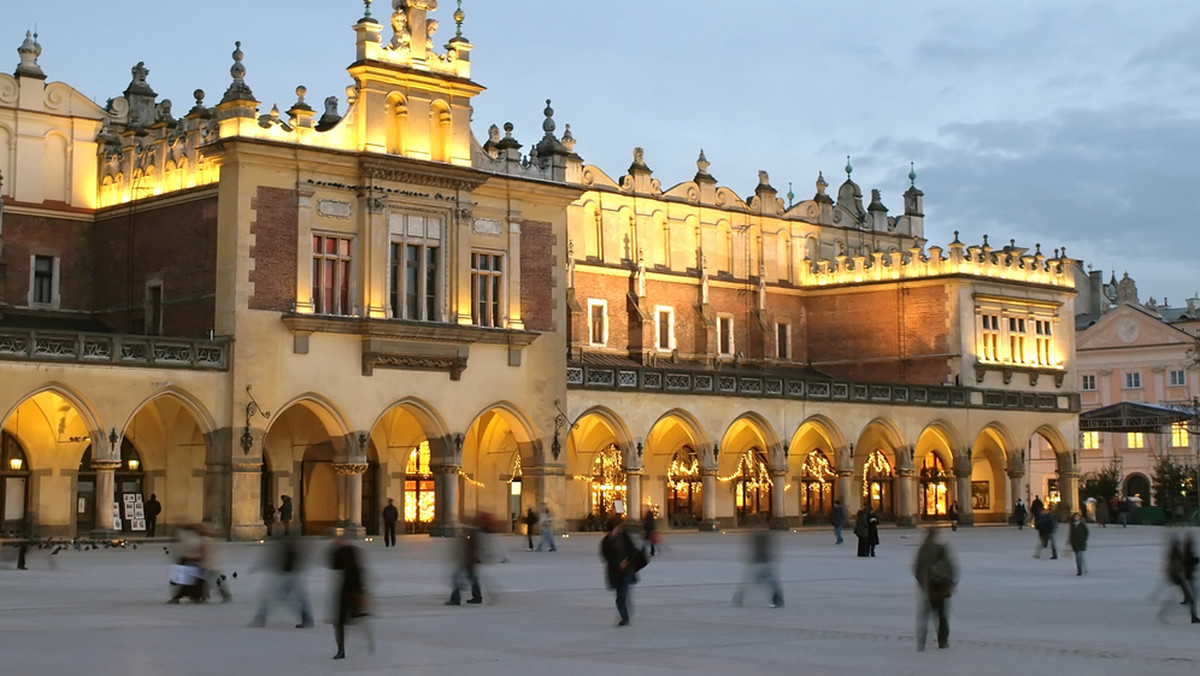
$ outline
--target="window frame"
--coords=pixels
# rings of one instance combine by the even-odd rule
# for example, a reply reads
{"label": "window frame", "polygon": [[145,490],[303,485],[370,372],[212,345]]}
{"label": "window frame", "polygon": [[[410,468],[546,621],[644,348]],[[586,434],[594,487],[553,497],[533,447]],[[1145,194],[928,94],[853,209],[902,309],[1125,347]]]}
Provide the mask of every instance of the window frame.
{"label": "window frame", "polygon": [[[609,335],[609,324],[607,308],[607,300],[603,299],[588,299],[588,345],[595,347],[607,347]],[[595,309],[599,307],[602,311],[602,325],[600,328],[600,341],[596,342]]]}
{"label": "window frame", "polygon": [[1086,392],[1092,392],[1097,390],[1096,374],[1081,374],[1081,379],[1080,390]]}
{"label": "window frame", "polygon": [[1144,433],[1140,432],[1126,432],[1126,448],[1132,450],[1140,450],[1145,448],[1145,440]]}
{"label": "window frame", "polygon": [[[389,218],[388,263],[386,316],[391,319],[439,323],[446,321],[448,291],[447,272],[447,232],[448,214],[439,211],[392,209]],[[414,269],[416,289],[415,295],[409,291],[409,269]],[[417,250],[415,265],[411,265],[410,247]],[[431,224],[436,226],[436,236],[429,236]],[[469,314],[474,319],[475,311],[473,302]],[[421,219],[419,227],[409,219]],[[431,281],[434,287],[432,295],[428,287]],[[430,272],[430,263],[437,267]],[[507,313],[507,307],[502,307],[501,312]],[[503,264],[507,274],[507,259]]]}
{"label": "window frame", "polygon": [[1140,371],[1129,371],[1124,374],[1124,389],[1131,390],[1138,389],[1142,389],[1141,376]]}
{"label": "window frame", "polygon": [[1189,447],[1189,435],[1186,422],[1176,422],[1172,424],[1170,433],[1171,435],[1170,443],[1172,448],[1185,448]]}
{"label": "window frame", "polygon": [[[310,235],[314,245],[310,252],[313,268],[311,283],[312,289],[311,297],[315,314],[329,316],[357,316],[357,274],[356,253],[358,249],[358,240],[354,233],[313,231]],[[327,266],[331,261],[334,265],[335,284],[330,287],[332,295],[329,304],[334,307],[325,307],[324,291]],[[333,254],[327,253],[325,244],[329,239],[338,243]],[[348,253],[341,254],[341,242],[348,243]],[[340,275],[345,285],[340,286],[336,284]],[[341,296],[344,289],[344,303]]]}
{"label": "window frame", "polygon": [[1080,433],[1081,437],[1081,446],[1082,450],[1100,450],[1100,433],[1097,431],[1085,431]]}
{"label": "window frame", "polygon": [[733,358],[736,354],[735,330],[734,317],[730,314],[718,314],[717,319],[717,355],[723,357]]}
{"label": "window frame", "polygon": [[[792,361],[792,344],[791,321],[776,321],[775,325],[776,347],[776,355],[778,360],[783,361]],[[780,340],[782,336],[783,340]]]}
{"label": "window frame", "polygon": [[[29,287],[27,300],[29,307],[53,309],[57,309],[60,305],[61,260],[59,256],[48,254],[30,253]],[[45,300],[38,292],[43,285],[39,283],[43,276],[39,274],[38,265],[39,260],[48,261],[50,267],[46,288],[46,295]]]}
{"label": "window frame", "polygon": [[[671,352],[677,349],[674,320],[675,316],[675,309],[671,306],[664,306],[660,305],[655,307],[655,340],[654,338],[655,349],[660,352]],[[664,347],[661,340],[663,336],[663,330],[662,321],[665,314],[668,318],[667,326],[668,334],[668,346]]]}
{"label": "window frame", "polygon": [[[507,325],[506,288],[507,259],[504,252],[493,250],[472,250],[470,254],[471,296],[471,319],[473,325],[488,328],[503,328]],[[477,263],[483,259],[499,268],[480,268]],[[479,294],[482,282],[486,291],[487,298],[481,298]],[[480,313],[486,309],[487,321],[481,321]]]}
{"label": "window frame", "polygon": [[1184,369],[1168,369],[1168,387],[1187,387],[1186,371]]}

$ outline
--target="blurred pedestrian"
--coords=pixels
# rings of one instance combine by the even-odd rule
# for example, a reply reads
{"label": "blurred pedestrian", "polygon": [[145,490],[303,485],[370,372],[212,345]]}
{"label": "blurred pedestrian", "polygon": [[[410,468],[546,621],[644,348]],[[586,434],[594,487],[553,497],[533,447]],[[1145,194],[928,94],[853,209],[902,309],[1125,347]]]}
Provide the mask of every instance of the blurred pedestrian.
{"label": "blurred pedestrian", "polygon": [[1039,496],[1035,496],[1030,505],[1030,514],[1033,519],[1036,520],[1038,516],[1044,511],[1044,505]]}
{"label": "blurred pedestrian", "polygon": [[631,537],[623,530],[620,520],[612,517],[607,523],[607,534],[601,539],[600,553],[606,567],[606,582],[608,587],[616,591],[616,606],[620,619],[617,626],[627,626],[630,622],[629,594],[631,585],[636,581],[639,562],[636,558],[641,552],[634,544]]}
{"label": "blurred pedestrian", "polygon": [[263,519],[266,530],[266,537],[271,537],[273,534],[273,527],[275,520],[275,516],[276,512],[275,508],[270,500],[263,500]]}
{"label": "blurred pedestrian", "polygon": [[202,567],[205,556],[204,547],[204,539],[197,524],[180,526],[177,530],[177,543],[175,547],[177,554],[176,563],[172,568],[171,583],[174,588],[168,603],[177,605],[183,597],[187,597],[195,603],[202,603],[205,599],[206,575]]}
{"label": "blurred pedestrian", "polygon": [[648,549],[649,556],[655,556],[660,539],[660,535],[657,529],[656,517],[652,508],[648,507],[645,513],[642,521],[643,531],[643,548]]}
{"label": "blurred pedestrian", "polygon": [[936,613],[938,622],[937,637],[939,650],[948,647],[949,626],[948,621],[948,599],[952,594],[957,583],[957,572],[955,563],[947,547],[937,540],[937,528],[929,528],[926,532],[926,536],[916,555],[913,568],[920,595],[917,620],[916,645],[918,651],[924,651],[930,614]]}
{"label": "blurred pedestrian", "polygon": [[213,535],[211,525],[202,523],[197,525],[201,541],[201,554],[200,567],[203,572],[206,583],[203,592],[206,601],[211,588],[215,587],[224,604],[233,600],[229,589],[228,578],[221,571],[221,544]]}
{"label": "blurred pedestrian", "polygon": [[469,585],[471,592],[471,597],[467,600],[467,604],[480,604],[483,600],[478,576],[477,567],[480,562],[481,549],[481,532],[473,525],[464,525],[457,541],[457,548],[452,576],[452,592],[445,605],[461,605],[461,587]]}
{"label": "blurred pedestrian", "polygon": [[1058,558],[1054,534],[1057,526],[1056,521],[1052,513],[1047,510],[1041,510],[1035,519],[1035,526],[1039,539],[1037,547],[1034,554],[1034,558],[1040,558],[1042,550],[1049,547],[1052,553],[1051,559],[1056,559]]}
{"label": "blurred pedestrian", "polygon": [[156,494],[152,493],[144,505],[144,513],[146,521],[146,527],[147,537],[155,537],[157,519],[162,510],[161,504],[156,498]]}
{"label": "blurred pedestrian", "polygon": [[396,543],[396,525],[399,518],[399,513],[392,498],[387,498],[387,506],[382,510],[382,515],[384,526],[384,535],[385,547],[394,547]]}
{"label": "blurred pedestrian", "polygon": [[1013,509],[1013,518],[1019,530],[1022,530],[1027,518],[1027,512],[1026,507],[1022,500],[1018,498],[1015,503]]}
{"label": "blurred pedestrian", "polygon": [[281,504],[278,511],[279,518],[284,528],[284,535],[290,535],[290,524],[293,514],[293,508],[291,498],[287,495],[281,496]]}
{"label": "blurred pedestrian", "polygon": [[957,531],[960,513],[960,508],[956,500],[951,502],[951,504],[948,510],[948,517],[952,531]]}
{"label": "blurred pedestrian", "polygon": [[526,526],[527,542],[528,544],[527,551],[534,551],[533,538],[534,527],[539,523],[539,517],[532,506],[530,506],[524,518],[524,522]]}
{"label": "blurred pedestrian", "polygon": [[1068,540],[1074,555],[1077,571],[1077,576],[1082,576],[1086,571],[1086,564],[1084,558],[1084,553],[1087,549],[1088,529],[1080,513],[1077,512],[1073,514],[1068,536]]}
{"label": "blurred pedestrian", "polygon": [[304,551],[298,537],[290,535],[271,541],[267,546],[262,563],[258,566],[266,570],[269,576],[260,589],[257,610],[250,626],[265,626],[271,602],[277,599],[288,601],[294,605],[299,618],[296,628],[307,628],[313,626],[313,618],[310,604],[303,585],[303,571],[305,566]]}
{"label": "blurred pedestrian", "polygon": [[846,516],[846,512],[840,500],[835,500],[833,506],[830,518],[831,524],[833,525],[836,538],[835,544],[843,544],[843,538],[842,531]]}
{"label": "blurred pedestrian", "polygon": [[784,600],[775,565],[774,546],[774,538],[772,532],[764,526],[750,533],[747,542],[747,565],[745,578],[738,586],[732,601],[735,606],[742,605],[746,589],[761,584],[770,594],[770,607],[775,608],[783,607]]}
{"label": "blurred pedestrian", "polygon": [[1097,502],[1096,517],[1096,521],[1105,529],[1110,519],[1109,501],[1105,498],[1101,497]]}
{"label": "blurred pedestrian", "polygon": [[372,633],[365,619],[368,613],[365,576],[358,548],[345,539],[342,529],[338,529],[335,534],[330,566],[338,575],[338,590],[335,600],[334,623],[337,651],[333,659],[343,659],[345,655],[345,631],[346,625],[361,619],[368,642],[368,653],[374,653],[374,642]]}
{"label": "blurred pedestrian", "polygon": [[547,546],[550,552],[556,551],[556,546],[553,539],[554,535],[553,526],[553,519],[547,504],[543,504],[542,512],[538,520],[540,541],[535,551],[541,552],[543,546]]}
{"label": "blurred pedestrian", "polygon": [[[1200,619],[1197,615],[1194,581],[1194,572],[1198,562],[1190,536],[1185,537],[1178,533],[1174,533],[1169,538],[1165,571],[1166,577],[1165,581],[1168,587],[1179,587],[1183,594],[1182,606],[1187,604],[1192,624],[1200,623]],[[1156,618],[1165,625],[1167,611],[1174,603],[1173,597],[1169,596],[1163,601]]]}

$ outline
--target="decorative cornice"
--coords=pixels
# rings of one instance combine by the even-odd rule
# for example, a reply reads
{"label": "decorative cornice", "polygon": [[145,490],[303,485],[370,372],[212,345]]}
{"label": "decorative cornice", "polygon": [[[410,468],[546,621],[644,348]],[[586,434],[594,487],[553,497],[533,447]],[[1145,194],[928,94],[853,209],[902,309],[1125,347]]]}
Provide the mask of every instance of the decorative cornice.
{"label": "decorative cornice", "polygon": [[364,156],[360,158],[359,169],[364,178],[380,181],[420,185],[442,189],[469,191],[476,189],[488,180],[488,176],[473,169],[444,164],[420,162],[401,157],[386,157]]}
{"label": "decorative cornice", "polygon": [[416,340],[424,342],[501,344],[522,348],[533,343],[541,334],[533,331],[486,328],[474,326],[442,323],[376,319],[356,317],[337,317],[293,313],[282,315],[283,322],[293,334],[329,333],[388,339]]}
{"label": "decorative cornice", "polygon": [[460,380],[462,371],[467,367],[467,356],[442,357],[423,355],[416,355],[393,353],[363,352],[363,375],[372,375],[374,368],[383,368],[405,370],[421,370],[448,371],[452,380]]}
{"label": "decorative cornice", "polygon": [[122,461],[119,459],[103,459],[93,458],[91,462],[92,468],[98,471],[114,471],[122,465]]}
{"label": "decorative cornice", "polygon": [[331,466],[338,475],[348,476],[364,474],[368,467],[368,463],[335,463]]}

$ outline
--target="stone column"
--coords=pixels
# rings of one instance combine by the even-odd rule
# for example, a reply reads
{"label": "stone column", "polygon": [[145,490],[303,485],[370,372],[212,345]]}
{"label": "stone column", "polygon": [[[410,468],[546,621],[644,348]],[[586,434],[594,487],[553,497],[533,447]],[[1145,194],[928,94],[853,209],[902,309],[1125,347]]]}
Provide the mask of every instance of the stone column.
{"label": "stone column", "polygon": [[117,532],[113,527],[112,505],[114,501],[115,481],[114,470],[121,465],[121,460],[117,458],[94,458],[91,465],[96,472],[95,499],[95,507],[96,523],[91,535],[100,538],[107,538],[116,536]]}
{"label": "stone column", "polygon": [[775,469],[771,471],[772,479],[771,506],[772,517],[769,527],[774,530],[787,530],[790,526],[786,514],[785,500],[786,494],[786,469]]}
{"label": "stone column", "polygon": [[916,496],[917,490],[916,486],[917,478],[915,470],[907,467],[896,471],[897,481],[896,520],[897,526],[906,527],[912,527],[916,525]]}
{"label": "stone column", "polygon": [[836,489],[838,499],[842,501],[844,507],[848,515],[852,515],[858,511],[861,507],[861,495],[855,495],[853,491],[853,484],[852,479],[854,474],[852,470],[838,470],[838,476],[836,480]]}
{"label": "stone column", "polygon": [[720,529],[716,514],[716,489],[717,485],[716,476],[716,468],[701,467],[700,471],[702,487],[702,520],[698,529],[703,532],[714,532]]}
{"label": "stone column", "polygon": [[345,484],[346,490],[342,492],[344,503],[339,511],[345,518],[342,524],[347,538],[356,539],[362,538],[365,534],[365,529],[362,524],[362,483],[363,475],[367,469],[367,462],[335,463],[333,468]]}
{"label": "stone column", "polygon": [[454,537],[457,533],[457,529],[459,525],[459,476],[460,466],[453,464],[430,465],[430,470],[434,476],[435,492],[435,512],[434,521],[430,533],[432,537]]}
{"label": "stone column", "polygon": [[1010,484],[1008,499],[1008,504],[1005,508],[1006,520],[1011,522],[1013,514],[1013,505],[1018,498],[1023,498],[1022,485],[1025,472],[1019,470],[1017,471],[1009,471],[1008,473]]}
{"label": "stone column", "polygon": [[956,493],[955,498],[959,504],[959,526],[971,526],[974,522],[972,505],[970,500],[971,478],[971,474],[969,464],[965,467],[956,467],[954,472],[956,480]]}
{"label": "stone column", "polygon": [[626,513],[627,527],[631,527],[636,530],[640,529],[643,512],[641,483],[643,475],[643,467],[626,467],[627,486],[626,495],[627,500]]}
{"label": "stone column", "polygon": [[259,540],[265,537],[266,529],[262,519],[261,492],[261,481],[262,461],[257,458],[250,458],[245,460],[232,462],[230,468],[232,492],[233,496],[229,537],[233,540]]}

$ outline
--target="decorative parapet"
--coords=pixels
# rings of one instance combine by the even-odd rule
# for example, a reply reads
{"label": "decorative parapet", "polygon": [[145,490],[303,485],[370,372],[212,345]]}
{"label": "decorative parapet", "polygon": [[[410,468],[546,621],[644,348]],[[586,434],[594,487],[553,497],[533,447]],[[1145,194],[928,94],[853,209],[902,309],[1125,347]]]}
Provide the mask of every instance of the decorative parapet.
{"label": "decorative parapet", "polygon": [[2,328],[0,332],[0,360],[46,363],[59,363],[225,371],[229,366],[229,339],[209,340],[153,337],[117,334],[73,333]]}
{"label": "decorative parapet", "polygon": [[953,275],[960,275],[1007,280],[1073,289],[1075,285],[1072,267],[1073,260],[1066,257],[1065,250],[1055,250],[1053,258],[1041,253],[1039,244],[1033,254],[1027,254],[1027,249],[1010,246],[996,251],[988,245],[986,235],[982,246],[968,246],[959,241],[956,232],[954,241],[945,250],[938,246],[910,248],[908,252],[893,251],[875,251],[869,256],[836,256],[832,259],[808,260],[800,272],[799,286],[814,287],[917,279]]}
{"label": "decorative parapet", "polygon": [[972,408],[1077,413],[1080,409],[1078,394],[1071,393],[1058,394],[977,389],[962,387],[810,380],[782,375],[746,375],[724,372],[679,372],[668,369],[592,365],[575,362],[568,364],[566,371],[567,388],[623,392],[658,393],[669,395],[728,396],[760,398],[939,407],[950,408]]}

